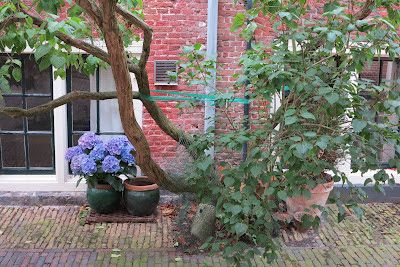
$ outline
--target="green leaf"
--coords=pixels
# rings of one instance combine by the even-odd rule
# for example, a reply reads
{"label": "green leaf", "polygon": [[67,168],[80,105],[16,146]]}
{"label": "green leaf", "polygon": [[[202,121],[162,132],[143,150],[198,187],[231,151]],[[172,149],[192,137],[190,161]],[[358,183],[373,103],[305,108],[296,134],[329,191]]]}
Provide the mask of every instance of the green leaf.
{"label": "green leaf", "polygon": [[286,201],[287,197],[287,195],[286,191],[279,191],[278,190],[277,195],[281,200]]}
{"label": "green leaf", "polygon": [[329,32],[327,35],[327,40],[330,42],[335,42],[336,38],[336,34],[332,32]]}
{"label": "green leaf", "polygon": [[175,258],[175,260],[176,262],[181,261],[182,261],[182,258],[179,257]]}
{"label": "green leaf", "polygon": [[360,120],[356,119],[353,119],[352,124],[353,128],[356,133],[361,131],[367,126],[367,122],[365,121]]}
{"label": "green leaf", "polygon": [[292,124],[298,121],[298,117],[296,116],[288,116],[290,117],[285,117],[285,124],[288,125]]}
{"label": "green leaf", "polygon": [[316,143],[316,145],[320,147],[320,148],[324,150],[325,149],[326,149],[330,139],[328,136],[324,136],[320,138]]}
{"label": "green leaf", "polygon": [[187,54],[194,50],[194,47],[192,46],[183,46],[183,53]]}
{"label": "green leaf", "polygon": [[333,89],[330,87],[322,87],[318,89],[319,94],[324,95],[329,93],[332,92]]}
{"label": "green leaf", "polygon": [[61,56],[53,55],[50,59],[51,64],[56,68],[59,69],[59,68],[63,68],[65,66],[66,62],[65,58]]}
{"label": "green leaf", "polygon": [[326,95],[325,96],[326,100],[331,104],[332,104],[336,103],[339,99],[339,94],[333,92],[331,93],[330,93]]}
{"label": "green leaf", "polygon": [[226,187],[229,187],[233,185],[234,181],[235,180],[231,177],[227,177],[224,179],[224,183]]}
{"label": "green leaf", "polygon": [[363,211],[363,210],[357,207],[352,207],[353,210],[357,216],[357,217],[361,219],[362,216],[364,212]]}
{"label": "green leaf", "polygon": [[29,38],[31,38],[36,34],[36,30],[34,29],[28,29],[26,30],[26,34],[27,34]]}
{"label": "green leaf", "polygon": [[262,169],[262,168],[258,163],[257,165],[253,165],[251,168],[251,172],[254,177],[256,177],[261,173]]}
{"label": "green leaf", "polygon": [[298,136],[295,136],[288,138],[293,141],[297,142],[302,140],[302,138]]}
{"label": "green leaf", "polygon": [[121,256],[121,254],[111,254],[111,258],[117,258]]}
{"label": "green leaf", "polygon": [[308,119],[312,119],[314,120],[316,119],[314,115],[311,113],[305,110],[301,110],[300,113],[300,115],[304,118]]}
{"label": "green leaf", "polygon": [[238,214],[242,211],[242,207],[238,205],[234,205],[231,209],[230,207],[230,211],[231,211],[233,215],[237,215]]}
{"label": "green leaf", "polygon": [[316,135],[316,133],[314,132],[306,132],[305,131],[304,136],[311,137],[315,137]]}
{"label": "green leaf", "polygon": [[272,187],[268,187],[265,191],[264,194],[268,196],[269,195],[273,194],[275,191],[276,190]]}
{"label": "green leaf", "polygon": [[50,44],[44,44],[43,46],[43,44],[38,47],[37,48],[35,52],[35,60],[37,61],[45,55],[49,53],[51,51],[52,47]]}
{"label": "green leaf", "polygon": [[8,93],[12,93],[11,89],[10,88],[9,82],[4,76],[0,76],[0,89]]}
{"label": "green leaf", "polygon": [[230,29],[230,32],[235,32],[239,30],[244,24],[244,15],[242,13],[238,13],[234,19],[232,25]]}
{"label": "green leaf", "polygon": [[241,236],[247,231],[248,227],[246,224],[242,223],[236,223],[234,227],[236,234],[236,235],[240,237]]}
{"label": "green leaf", "polygon": [[12,75],[15,80],[15,81],[19,82],[20,81],[22,76],[21,71],[21,69],[19,68],[14,68],[12,72]]}
{"label": "green leaf", "polygon": [[243,31],[243,33],[242,35],[245,40],[248,41],[251,39],[254,34],[254,32],[257,28],[257,24],[256,23],[252,21],[252,23],[251,21]]}
{"label": "green leaf", "polygon": [[365,186],[370,183],[374,181],[370,178],[367,178],[364,182],[364,186]]}

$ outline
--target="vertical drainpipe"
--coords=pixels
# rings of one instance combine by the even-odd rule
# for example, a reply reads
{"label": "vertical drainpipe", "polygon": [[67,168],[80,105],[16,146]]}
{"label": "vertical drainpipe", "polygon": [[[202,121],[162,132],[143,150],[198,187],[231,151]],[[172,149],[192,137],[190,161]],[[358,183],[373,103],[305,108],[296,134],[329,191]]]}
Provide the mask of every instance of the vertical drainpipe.
{"label": "vertical drainpipe", "polygon": [[[251,104],[248,103],[244,104],[244,116],[246,117],[244,121],[244,126],[245,130],[248,130],[249,128],[249,117],[250,105]],[[246,142],[244,143],[243,144],[242,155],[243,161],[245,161],[247,157],[248,147],[248,143]],[[253,5],[252,0],[246,0],[247,4],[247,10],[249,10],[253,8]],[[251,49],[251,43],[252,39],[250,39],[246,44],[246,51],[252,50]],[[249,96],[246,91],[245,94],[245,99],[249,99]],[[245,85],[247,89],[247,85],[250,83],[249,80],[246,80]]]}
{"label": "vertical drainpipe", "polygon": [[[217,54],[217,46],[218,12],[218,0],[208,0],[208,7],[207,30],[207,47],[206,56],[207,60],[213,59],[215,60],[217,59],[213,57]],[[210,127],[215,127],[215,105],[211,105],[214,103],[209,101],[205,101],[205,111],[204,132]],[[210,85],[206,87],[206,95],[215,91],[216,83],[215,71],[211,71],[211,76],[212,78],[207,81]],[[207,155],[211,155],[212,158],[214,158],[214,146],[205,152]]]}

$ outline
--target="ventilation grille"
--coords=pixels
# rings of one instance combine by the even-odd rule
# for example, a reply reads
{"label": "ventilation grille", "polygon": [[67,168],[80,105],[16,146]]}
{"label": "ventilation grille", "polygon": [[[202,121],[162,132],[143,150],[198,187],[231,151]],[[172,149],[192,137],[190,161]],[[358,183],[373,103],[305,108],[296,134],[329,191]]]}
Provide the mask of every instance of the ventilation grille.
{"label": "ventilation grille", "polygon": [[173,80],[170,81],[170,76],[166,73],[169,71],[173,72],[177,72],[177,66],[175,66],[176,61],[168,60],[155,60],[155,73],[154,78],[155,76],[154,84],[157,85],[178,85],[178,81],[177,79]]}

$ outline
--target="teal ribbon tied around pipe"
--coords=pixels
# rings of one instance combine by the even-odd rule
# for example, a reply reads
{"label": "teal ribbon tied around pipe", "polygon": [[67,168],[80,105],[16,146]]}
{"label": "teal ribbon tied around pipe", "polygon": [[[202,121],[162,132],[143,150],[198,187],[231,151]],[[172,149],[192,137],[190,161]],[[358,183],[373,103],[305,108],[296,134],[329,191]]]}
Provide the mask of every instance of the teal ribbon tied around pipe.
{"label": "teal ribbon tied around pipe", "polygon": [[[169,91],[155,90],[149,90],[152,92],[175,95],[177,96],[151,96],[142,94],[139,92],[140,97],[148,101],[161,101],[178,100],[182,100],[189,101],[187,100],[202,101],[214,101],[218,100],[215,96],[211,95],[201,94],[186,93]],[[231,101],[239,103],[247,104],[250,102],[249,99],[240,98],[236,98]]]}

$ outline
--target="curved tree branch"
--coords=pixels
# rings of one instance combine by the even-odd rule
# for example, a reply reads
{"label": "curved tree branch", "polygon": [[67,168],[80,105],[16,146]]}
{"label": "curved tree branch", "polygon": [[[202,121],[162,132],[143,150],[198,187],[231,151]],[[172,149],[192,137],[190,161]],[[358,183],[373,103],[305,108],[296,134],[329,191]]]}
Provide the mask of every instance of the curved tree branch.
{"label": "curved tree branch", "polygon": [[[56,35],[57,37],[67,44],[84,51],[110,64],[110,59],[108,53],[101,49],[83,40],[79,39],[75,39],[59,31]],[[18,23],[16,22],[25,23],[25,19],[18,18],[11,16],[4,20],[0,25],[0,31],[13,23]],[[24,10],[20,10],[25,14],[31,17],[35,25],[39,27],[44,23],[46,23],[41,17],[31,14]],[[127,60],[129,71],[135,74],[139,74],[139,66]]]}
{"label": "curved tree branch", "polygon": [[139,17],[134,14],[133,14],[126,9],[121,6],[122,5],[117,5],[116,8],[116,12],[122,16],[124,18],[139,28],[143,30],[144,34],[144,38],[142,52],[140,59],[139,66],[142,70],[143,69],[145,68],[149,57],[150,51],[150,47],[152,40],[152,33],[153,31],[151,27]]}
{"label": "curved tree branch", "polygon": [[[140,93],[147,95],[150,95],[150,89],[146,67],[147,62],[150,52],[150,47],[152,40],[152,28],[139,17],[133,14],[124,8],[120,5],[116,5],[116,12],[136,26],[143,30],[144,34],[144,39],[142,53],[139,64],[140,74],[136,76]],[[144,100],[142,100],[143,103],[153,119],[162,130],[168,135],[178,142],[183,139],[183,144],[190,144],[194,142],[192,136],[184,132],[170,121],[165,114],[161,109],[156,102]]]}
{"label": "curved tree branch", "polygon": [[95,1],[91,0],[76,0],[76,3],[83,8],[88,15],[94,20],[99,27],[103,24],[102,13],[101,9],[100,8],[96,3]]}
{"label": "curved tree branch", "polygon": [[[48,112],[58,107],[66,104],[71,102],[75,100],[102,100],[113,99],[117,98],[117,91],[107,92],[96,92],[78,91],[74,91],[69,93],[58,98],[43,104],[29,109],[25,109],[14,107],[0,107],[0,115],[4,115],[9,116],[14,118],[29,117],[35,116],[41,114]],[[136,92],[132,92],[133,96],[133,99],[140,99],[139,93],[135,91]]]}

